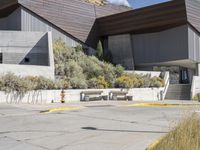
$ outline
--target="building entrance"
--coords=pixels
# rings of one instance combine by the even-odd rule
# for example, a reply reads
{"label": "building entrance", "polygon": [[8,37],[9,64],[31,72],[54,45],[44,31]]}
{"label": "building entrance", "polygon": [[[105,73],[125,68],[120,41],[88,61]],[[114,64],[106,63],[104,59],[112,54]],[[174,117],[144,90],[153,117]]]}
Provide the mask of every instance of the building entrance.
{"label": "building entrance", "polygon": [[190,80],[189,79],[189,73],[187,68],[176,66],[170,66],[172,67],[164,66],[154,66],[153,69],[155,71],[159,71],[163,72],[168,71],[170,74],[170,84],[189,84]]}
{"label": "building entrance", "polygon": [[179,83],[182,84],[189,84],[189,76],[188,69],[186,68],[180,68],[180,73],[179,80],[180,78]]}

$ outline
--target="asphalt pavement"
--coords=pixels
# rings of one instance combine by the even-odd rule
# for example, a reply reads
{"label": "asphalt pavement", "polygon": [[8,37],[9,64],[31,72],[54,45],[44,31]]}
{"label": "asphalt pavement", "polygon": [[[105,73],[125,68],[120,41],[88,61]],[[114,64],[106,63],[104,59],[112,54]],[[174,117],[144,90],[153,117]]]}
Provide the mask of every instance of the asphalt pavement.
{"label": "asphalt pavement", "polygon": [[[153,106],[147,107],[141,106],[135,107],[131,107],[131,102],[89,102],[87,103],[73,103],[61,105],[62,104],[42,105],[30,105],[24,104],[14,105],[0,104],[0,150],[145,150],[145,148],[155,140],[165,135],[171,129],[185,116],[194,112],[200,113],[200,106],[179,106],[165,107]],[[48,113],[40,113],[51,108],[64,108],[63,107],[69,108],[69,109],[58,110]],[[171,101],[167,103],[173,103]],[[174,103],[178,103],[176,100]]]}

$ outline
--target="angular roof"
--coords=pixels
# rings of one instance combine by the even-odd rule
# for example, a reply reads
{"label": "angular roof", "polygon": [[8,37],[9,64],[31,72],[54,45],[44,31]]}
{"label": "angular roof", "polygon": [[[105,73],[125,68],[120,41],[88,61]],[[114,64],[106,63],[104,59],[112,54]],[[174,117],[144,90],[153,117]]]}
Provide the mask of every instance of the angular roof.
{"label": "angular roof", "polygon": [[9,13],[17,7],[22,6],[36,14],[77,39],[78,40],[87,44],[94,47],[100,35],[101,36],[114,35],[118,34],[131,33],[136,33],[134,34],[142,33],[155,32],[164,30],[185,24],[189,24],[195,28],[196,30],[200,32],[200,1],[194,0],[174,0],[167,2],[143,8],[132,10],[127,9],[123,7],[115,6],[112,5],[98,6],[84,2],[80,0],[0,0],[0,17],[5,15]]}
{"label": "angular roof", "polygon": [[137,9],[125,12],[119,14],[115,14],[110,16],[103,17],[98,19],[98,24],[99,24],[101,36],[128,33],[143,33],[160,31],[178,26],[185,24],[189,24],[194,27],[194,28],[200,32],[200,1],[194,0],[174,0],[172,1],[171,1],[155,5],[139,9]]}
{"label": "angular roof", "polygon": [[185,4],[186,6],[187,19],[188,23],[192,25],[194,28],[200,32],[200,1],[198,0],[199,1],[195,0],[186,0]]}
{"label": "angular roof", "polygon": [[[118,6],[116,5],[109,5],[99,6],[85,2],[81,0],[0,0],[0,10],[4,9],[4,12],[4,13],[0,13],[5,15],[8,13],[13,9],[17,6],[22,6],[36,14],[49,22],[53,24],[67,33],[71,35],[77,39],[82,42],[87,42],[88,38],[91,34],[91,32],[93,29],[96,18],[108,15],[109,15],[118,13],[129,10],[127,8]],[[5,10],[7,10],[10,9],[10,11],[8,12],[5,12]]]}

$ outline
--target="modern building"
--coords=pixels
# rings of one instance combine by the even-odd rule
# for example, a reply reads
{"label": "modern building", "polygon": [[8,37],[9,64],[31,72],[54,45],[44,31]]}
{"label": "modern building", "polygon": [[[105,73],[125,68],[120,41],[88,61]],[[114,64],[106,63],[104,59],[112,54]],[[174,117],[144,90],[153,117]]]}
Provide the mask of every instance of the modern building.
{"label": "modern building", "polygon": [[[139,9],[131,10],[125,7],[110,5],[99,6],[88,3],[83,0],[0,0],[0,61],[3,65],[0,69],[0,73],[10,69],[6,66],[13,68],[13,64],[23,67],[21,70],[29,70],[29,75],[34,72],[38,74],[49,74],[52,78],[54,69],[53,62],[52,41],[56,39],[60,38],[70,46],[75,46],[80,44],[89,49],[95,49],[98,41],[101,40],[104,46],[104,55],[111,54],[113,63],[118,64],[122,64],[127,70],[144,70],[151,71],[159,69],[170,70],[172,77],[171,83],[175,83],[190,84],[194,75],[200,75],[200,0],[175,0]],[[33,65],[31,67],[26,65]]]}
{"label": "modern building", "polygon": [[42,75],[54,79],[54,63],[52,45],[53,40],[60,39],[60,38],[70,46],[76,46],[80,44],[89,49],[87,51],[93,50],[92,47],[95,47],[97,41],[98,42],[96,18],[121,12],[127,10],[127,8],[113,5],[98,6],[88,3],[83,0],[0,0],[0,70],[0,74],[7,72],[13,72],[18,75],[29,75],[38,76]]}

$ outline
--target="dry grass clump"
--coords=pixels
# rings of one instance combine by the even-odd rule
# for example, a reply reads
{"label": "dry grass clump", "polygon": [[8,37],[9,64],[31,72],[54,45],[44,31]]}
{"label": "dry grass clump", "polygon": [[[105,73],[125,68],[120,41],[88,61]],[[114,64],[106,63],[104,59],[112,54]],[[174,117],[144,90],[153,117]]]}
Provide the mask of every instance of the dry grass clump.
{"label": "dry grass clump", "polygon": [[83,0],[86,2],[100,6],[102,6],[106,4],[106,0]]}
{"label": "dry grass clump", "polygon": [[200,150],[200,116],[197,114],[195,113],[190,116],[185,118],[184,120],[179,123],[177,127],[173,129],[170,133],[166,135],[156,147],[154,150]]}

